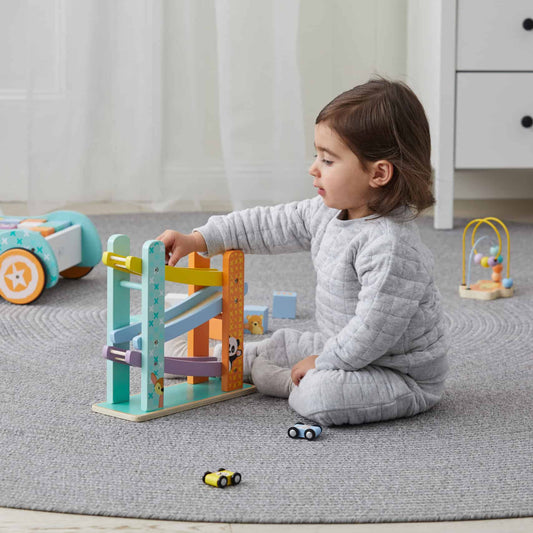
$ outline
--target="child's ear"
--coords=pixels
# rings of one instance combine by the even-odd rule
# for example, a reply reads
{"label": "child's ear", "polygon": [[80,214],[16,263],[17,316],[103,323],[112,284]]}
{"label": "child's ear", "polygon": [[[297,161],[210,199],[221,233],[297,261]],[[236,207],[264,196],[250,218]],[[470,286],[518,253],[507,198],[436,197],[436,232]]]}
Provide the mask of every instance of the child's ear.
{"label": "child's ear", "polygon": [[394,170],[393,164],[386,160],[379,160],[372,163],[372,169],[370,181],[370,186],[373,188],[377,188],[385,186],[392,178]]}

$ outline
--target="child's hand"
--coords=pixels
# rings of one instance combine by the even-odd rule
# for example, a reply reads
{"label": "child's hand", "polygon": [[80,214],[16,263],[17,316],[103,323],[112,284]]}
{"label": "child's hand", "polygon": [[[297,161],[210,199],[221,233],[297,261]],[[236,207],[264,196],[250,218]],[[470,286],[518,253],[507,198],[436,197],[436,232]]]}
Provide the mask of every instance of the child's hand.
{"label": "child's hand", "polygon": [[311,355],[300,361],[293,366],[291,372],[291,378],[294,384],[298,386],[300,382],[309,370],[315,368],[315,361],[318,355]]}
{"label": "child's hand", "polygon": [[193,252],[207,252],[207,247],[204,238],[199,232],[194,232],[190,234],[183,234],[179,232],[171,230],[167,230],[155,239],[162,241],[165,247],[165,257],[166,263],[170,266],[175,266],[178,261],[183,257]]}

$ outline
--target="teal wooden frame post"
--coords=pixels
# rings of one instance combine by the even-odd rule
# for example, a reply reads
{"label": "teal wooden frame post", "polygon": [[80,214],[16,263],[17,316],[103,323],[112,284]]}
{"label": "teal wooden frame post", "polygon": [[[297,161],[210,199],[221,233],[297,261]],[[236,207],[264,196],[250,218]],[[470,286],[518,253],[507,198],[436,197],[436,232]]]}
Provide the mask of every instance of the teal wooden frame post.
{"label": "teal wooden frame post", "polygon": [[151,240],[144,243],[142,251],[142,356],[141,381],[141,409],[146,412],[155,410],[164,406],[164,388],[163,384],[164,372],[164,306],[165,284],[165,250],[163,242]]}
{"label": "teal wooden frame post", "polygon": [[[120,285],[120,281],[129,281],[131,274],[112,268],[107,268],[107,345],[113,345],[111,334],[115,329],[130,325],[130,290]],[[107,403],[120,403],[129,401],[130,395],[130,366],[108,360],[107,365]],[[108,250],[123,256],[130,255],[130,239],[125,235],[112,235],[108,241]],[[123,351],[129,349],[129,341],[114,345]]]}

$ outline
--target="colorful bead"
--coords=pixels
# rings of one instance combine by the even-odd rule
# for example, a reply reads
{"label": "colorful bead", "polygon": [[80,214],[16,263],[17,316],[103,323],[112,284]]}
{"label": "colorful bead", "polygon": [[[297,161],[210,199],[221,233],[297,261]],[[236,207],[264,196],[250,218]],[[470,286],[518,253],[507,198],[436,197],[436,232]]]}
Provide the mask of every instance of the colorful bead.
{"label": "colorful bead", "polygon": [[493,256],[490,256],[488,259],[488,265],[491,267],[493,267],[497,265],[498,263],[497,258]]}
{"label": "colorful bead", "polygon": [[484,254],[478,253],[474,255],[474,263],[479,265],[480,264]]}
{"label": "colorful bead", "polygon": [[503,256],[501,255],[500,254],[497,258],[498,263],[502,263],[503,261]]}
{"label": "colorful bead", "polygon": [[512,287],[513,286],[513,282],[512,278],[505,278],[502,280],[502,284],[504,288],[508,289]]}
{"label": "colorful bead", "polygon": [[492,280],[495,282],[500,282],[502,279],[501,273],[493,272],[491,276]]}
{"label": "colorful bead", "polygon": [[500,249],[499,246],[495,245],[497,246],[491,246],[490,249],[490,254],[491,256],[495,256],[499,253]]}
{"label": "colorful bead", "polygon": [[481,263],[481,266],[487,268],[489,267],[488,258],[489,257],[485,256],[481,259],[480,265]]}
{"label": "colorful bead", "polygon": [[492,266],[493,272],[497,273],[501,273],[503,269],[503,265],[502,264],[498,264],[493,267]]}

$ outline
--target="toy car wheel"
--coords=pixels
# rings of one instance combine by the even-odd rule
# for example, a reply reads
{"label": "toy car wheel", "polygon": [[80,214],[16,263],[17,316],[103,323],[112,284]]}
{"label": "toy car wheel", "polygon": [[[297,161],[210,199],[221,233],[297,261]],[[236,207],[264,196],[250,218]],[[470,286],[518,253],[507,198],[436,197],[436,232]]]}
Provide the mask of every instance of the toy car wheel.
{"label": "toy car wheel", "polygon": [[315,432],[311,429],[307,429],[304,434],[305,438],[308,440],[313,440],[316,436]]}
{"label": "toy car wheel", "polygon": [[219,468],[218,471],[219,472],[226,470],[226,468]]}
{"label": "toy car wheel", "polygon": [[217,482],[217,486],[220,488],[225,488],[228,484],[228,480],[226,476],[220,476]]}
{"label": "toy car wheel", "polygon": [[292,438],[297,438],[299,434],[299,432],[297,428],[295,427],[290,427],[288,431],[288,436]]}
{"label": "toy car wheel", "polygon": [[203,476],[202,481],[205,483],[206,476],[212,472],[206,471]]}
{"label": "toy car wheel", "polygon": [[26,304],[35,301],[42,293],[45,287],[46,281],[46,276],[44,268],[39,258],[34,254],[26,249],[16,248],[12,248],[0,255],[0,295],[5,299],[15,304]]}
{"label": "toy car wheel", "polygon": [[240,473],[237,472],[233,474],[232,479],[232,484],[234,485],[238,485],[241,481],[242,478]]}
{"label": "toy car wheel", "polygon": [[74,266],[60,272],[61,276],[66,279],[78,279],[84,277],[92,271],[93,267],[79,266]]}

